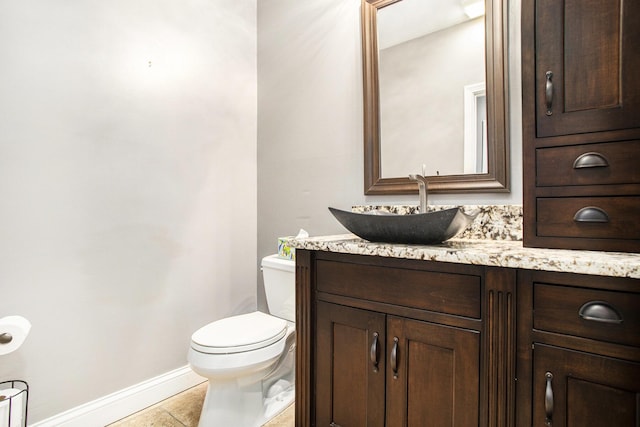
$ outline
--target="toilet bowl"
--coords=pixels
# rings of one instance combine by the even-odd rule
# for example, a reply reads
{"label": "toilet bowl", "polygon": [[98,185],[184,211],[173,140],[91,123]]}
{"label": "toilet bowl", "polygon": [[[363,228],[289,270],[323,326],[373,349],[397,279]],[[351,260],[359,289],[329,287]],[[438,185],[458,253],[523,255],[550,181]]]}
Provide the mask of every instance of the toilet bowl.
{"label": "toilet bowl", "polygon": [[[294,398],[295,352],[295,326],[293,321],[295,314],[294,304],[295,296],[294,262],[272,256],[263,258],[262,265],[268,304],[273,306],[280,317],[258,311],[226,318],[208,324],[197,330],[192,336],[188,360],[194,372],[208,379],[208,387],[199,423],[200,427],[228,426],[247,427],[260,426],[291,404]],[[277,300],[269,299],[275,295]]]}

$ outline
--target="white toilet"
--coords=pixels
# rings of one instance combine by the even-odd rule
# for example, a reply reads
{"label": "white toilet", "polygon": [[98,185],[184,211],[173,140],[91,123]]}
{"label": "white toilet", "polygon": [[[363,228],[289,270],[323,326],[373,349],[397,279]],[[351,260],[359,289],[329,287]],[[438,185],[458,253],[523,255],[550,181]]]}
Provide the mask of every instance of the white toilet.
{"label": "white toilet", "polygon": [[209,380],[208,387],[199,423],[200,427],[232,426],[237,427],[249,427],[260,426],[291,404],[294,398],[295,350],[295,262],[271,255],[262,259],[262,269],[266,296],[270,314],[256,312],[225,318],[211,323],[197,330],[192,336],[188,359],[193,371]]}

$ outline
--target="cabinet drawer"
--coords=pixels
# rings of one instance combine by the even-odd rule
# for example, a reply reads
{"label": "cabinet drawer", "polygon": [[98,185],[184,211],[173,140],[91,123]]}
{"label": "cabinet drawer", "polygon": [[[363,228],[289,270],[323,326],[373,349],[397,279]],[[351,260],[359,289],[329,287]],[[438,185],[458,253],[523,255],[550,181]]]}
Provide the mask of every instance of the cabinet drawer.
{"label": "cabinet drawer", "polygon": [[548,331],[634,346],[640,346],[640,294],[610,291],[535,283],[534,288],[534,329]]}
{"label": "cabinet drawer", "polygon": [[545,237],[567,237],[625,239],[640,239],[640,197],[576,197],[572,198],[537,198],[537,235]]}
{"label": "cabinet drawer", "polygon": [[350,297],[420,309],[472,318],[481,318],[481,276],[474,275],[384,267],[318,260],[316,267],[316,286],[318,291]]}
{"label": "cabinet drawer", "polygon": [[540,148],[536,150],[536,177],[538,186],[562,186],[640,183],[640,140],[631,141],[581,145],[547,148]]}

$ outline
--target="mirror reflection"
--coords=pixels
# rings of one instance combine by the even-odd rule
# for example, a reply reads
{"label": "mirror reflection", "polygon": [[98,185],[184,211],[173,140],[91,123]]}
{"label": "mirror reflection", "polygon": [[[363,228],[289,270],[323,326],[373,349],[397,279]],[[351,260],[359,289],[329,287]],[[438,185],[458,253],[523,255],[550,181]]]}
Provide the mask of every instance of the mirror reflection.
{"label": "mirror reflection", "polygon": [[482,0],[464,3],[468,8],[464,8],[460,0],[405,0],[380,9],[377,15],[381,150],[381,177],[402,176],[409,172],[421,172],[423,168],[426,175],[454,175],[468,173],[487,173],[486,165],[485,44],[484,4]]}

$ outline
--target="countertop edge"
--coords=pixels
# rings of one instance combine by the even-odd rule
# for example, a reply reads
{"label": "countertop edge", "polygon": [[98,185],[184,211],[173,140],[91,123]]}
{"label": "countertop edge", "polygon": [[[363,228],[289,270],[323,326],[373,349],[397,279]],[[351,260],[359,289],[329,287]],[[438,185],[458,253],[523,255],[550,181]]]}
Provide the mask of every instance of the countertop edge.
{"label": "countertop edge", "polygon": [[507,241],[476,239],[451,239],[439,245],[414,245],[375,243],[369,242],[351,234],[286,239],[286,243],[293,248],[351,254],[389,257],[499,267],[583,274],[640,279],[640,254],[630,253],[572,250],[532,248],[523,247],[522,241]]}

